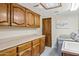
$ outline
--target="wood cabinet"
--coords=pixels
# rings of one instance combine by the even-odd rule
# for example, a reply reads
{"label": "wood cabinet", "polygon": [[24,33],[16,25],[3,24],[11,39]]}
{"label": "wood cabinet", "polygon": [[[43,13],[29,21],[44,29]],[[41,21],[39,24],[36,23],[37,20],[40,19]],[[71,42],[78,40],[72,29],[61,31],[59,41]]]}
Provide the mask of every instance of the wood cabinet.
{"label": "wood cabinet", "polygon": [[25,21],[26,23],[25,16],[25,8],[17,4],[11,4],[11,25],[14,26],[25,26]]}
{"label": "wood cabinet", "polygon": [[31,56],[32,55],[31,51],[32,53],[32,47],[31,42],[27,42],[18,46],[18,55],[21,56]]}
{"label": "wood cabinet", "polygon": [[3,25],[14,26],[21,27],[25,27],[26,26],[28,28],[39,28],[40,26],[40,15],[39,15],[32,11],[18,4],[14,3],[10,4],[11,3],[0,3],[0,25],[2,26]]}
{"label": "wood cabinet", "polygon": [[34,28],[35,26],[35,17],[34,13],[28,10],[26,10],[26,27]]}
{"label": "wood cabinet", "polygon": [[17,51],[16,47],[11,47],[13,48],[6,49],[2,51],[0,51],[0,56],[17,56]]}
{"label": "wood cabinet", "polygon": [[45,37],[41,37],[43,38],[40,38],[40,55],[45,49]]}
{"label": "wood cabinet", "polygon": [[45,47],[45,37],[40,37],[42,38],[35,39],[31,41],[24,43],[21,44],[16,46],[17,47],[14,47],[3,50],[0,51],[0,56],[38,56],[44,51]]}
{"label": "wood cabinet", "polygon": [[3,25],[10,25],[10,4],[4,3],[0,3],[0,23],[1,27]]}
{"label": "wood cabinet", "polygon": [[39,56],[40,54],[40,41],[41,40],[37,39],[33,41],[32,40],[33,45],[32,50],[32,55],[35,56]]}
{"label": "wood cabinet", "polygon": [[34,56],[39,56],[40,54],[40,49],[39,44],[35,44],[37,45],[34,45],[32,51],[33,49],[32,54]]}
{"label": "wood cabinet", "polygon": [[35,26],[36,28],[40,28],[40,15],[36,14],[35,15]]}
{"label": "wood cabinet", "polygon": [[32,56],[31,51],[33,50],[30,48],[27,49],[19,53],[19,56]]}

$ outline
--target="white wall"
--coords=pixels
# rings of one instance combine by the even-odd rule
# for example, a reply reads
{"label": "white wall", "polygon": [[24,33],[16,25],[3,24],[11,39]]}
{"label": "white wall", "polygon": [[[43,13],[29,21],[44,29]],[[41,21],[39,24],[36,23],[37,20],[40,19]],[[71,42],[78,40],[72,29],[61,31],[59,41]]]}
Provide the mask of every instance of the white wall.
{"label": "white wall", "polygon": [[[53,35],[54,37],[52,41],[53,42],[52,46],[55,47],[56,40],[58,36],[63,35],[68,35],[72,32],[78,32],[78,28],[79,18],[77,13],[70,12],[72,13],[66,13],[58,15],[52,16],[52,19],[54,27],[53,27],[52,25],[52,30],[54,28],[54,30],[52,31],[55,31],[51,33],[55,34]],[[56,25],[58,22],[61,22],[66,20],[69,21],[69,27],[67,28],[57,28]]]}

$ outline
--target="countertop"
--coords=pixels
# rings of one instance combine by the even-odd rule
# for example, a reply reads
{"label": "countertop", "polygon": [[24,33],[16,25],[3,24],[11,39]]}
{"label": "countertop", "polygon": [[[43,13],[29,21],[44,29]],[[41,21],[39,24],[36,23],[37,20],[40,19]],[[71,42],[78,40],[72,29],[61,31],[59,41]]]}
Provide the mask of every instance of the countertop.
{"label": "countertop", "polygon": [[26,42],[31,41],[35,39],[37,39],[41,37],[45,37],[45,35],[20,35],[22,36],[17,36],[11,37],[0,39],[0,50],[3,50],[8,48],[13,47]]}

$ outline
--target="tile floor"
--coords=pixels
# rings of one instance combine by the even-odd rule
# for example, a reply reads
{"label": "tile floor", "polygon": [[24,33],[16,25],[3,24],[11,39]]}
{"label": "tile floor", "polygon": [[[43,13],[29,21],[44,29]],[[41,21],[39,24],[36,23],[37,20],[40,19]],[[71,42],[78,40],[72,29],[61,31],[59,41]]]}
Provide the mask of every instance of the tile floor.
{"label": "tile floor", "polygon": [[57,51],[56,53],[56,49],[48,47],[45,47],[45,51],[39,56],[58,56]]}

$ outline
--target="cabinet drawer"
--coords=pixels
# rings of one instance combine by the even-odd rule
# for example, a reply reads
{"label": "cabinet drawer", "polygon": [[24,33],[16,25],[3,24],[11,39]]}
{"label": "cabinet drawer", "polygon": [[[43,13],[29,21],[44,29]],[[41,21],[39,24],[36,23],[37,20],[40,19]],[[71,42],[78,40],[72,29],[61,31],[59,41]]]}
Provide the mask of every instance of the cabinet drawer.
{"label": "cabinet drawer", "polygon": [[18,46],[18,52],[20,52],[29,48],[31,48],[31,42],[27,42]]}
{"label": "cabinet drawer", "polygon": [[0,56],[17,56],[17,53],[10,53],[2,52],[4,53],[0,53]]}
{"label": "cabinet drawer", "polygon": [[32,41],[33,45],[35,45],[39,43],[40,43],[40,39],[36,39]]}
{"label": "cabinet drawer", "polygon": [[9,53],[16,53],[16,47],[12,47],[14,48],[11,48],[0,51],[2,54],[2,52]]}
{"label": "cabinet drawer", "polygon": [[27,49],[19,53],[19,56],[31,56],[32,54],[32,49],[30,48],[28,49]]}
{"label": "cabinet drawer", "polygon": [[17,52],[16,47],[12,47],[14,48],[11,48],[0,51],[0,56],[16,56],[17,54]]}

